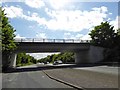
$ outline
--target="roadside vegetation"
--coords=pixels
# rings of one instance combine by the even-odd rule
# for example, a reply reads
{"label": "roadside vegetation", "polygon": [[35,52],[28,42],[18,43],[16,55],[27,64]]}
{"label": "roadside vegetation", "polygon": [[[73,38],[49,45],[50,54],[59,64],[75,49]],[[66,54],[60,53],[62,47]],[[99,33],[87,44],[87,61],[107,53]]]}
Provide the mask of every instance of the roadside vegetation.
{"label": "roadside vegetation", "polygon": [[50,63],[54,63],[55,61],[59,61],[60,60],[64,63],[74,63],[75,62],[74,53],[70,52],[67,52],[58,54],[49,55],[46,57],[38,60],[39,63],[45,63],[49,62]]}
{"label": "roadside vegetation", "polygon": [[28,54],[24,53],[19,53],[17,56],[16,65],[17,67],[22,66],[30,65],[38,63],[37,62],[37,60],[33,57]]}

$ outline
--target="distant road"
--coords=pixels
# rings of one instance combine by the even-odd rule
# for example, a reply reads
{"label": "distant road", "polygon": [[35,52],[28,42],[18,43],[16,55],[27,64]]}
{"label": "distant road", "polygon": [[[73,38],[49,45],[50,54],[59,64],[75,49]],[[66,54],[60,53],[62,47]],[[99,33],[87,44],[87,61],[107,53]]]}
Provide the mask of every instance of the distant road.
{"label": "distant road", "polygon": [[13,73],[9,73],[3,74],[2,78],[3,76],[3,79],[2,84],[3,88],[72,88],[68,86],[53,80],[48,77],[41,71],[34,71],[32,72],[27,72]]}

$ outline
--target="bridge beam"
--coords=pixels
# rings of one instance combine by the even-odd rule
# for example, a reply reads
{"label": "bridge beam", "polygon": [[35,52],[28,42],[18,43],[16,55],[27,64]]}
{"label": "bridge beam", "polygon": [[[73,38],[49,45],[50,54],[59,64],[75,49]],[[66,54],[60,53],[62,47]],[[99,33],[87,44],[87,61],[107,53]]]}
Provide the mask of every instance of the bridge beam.
{"label": "bridge beam", "polygon": [[15,53],[14,52],[11,56],[11,61],[10,66],[11,68],[15,68],[16,66],[16,62],[17,54]]}

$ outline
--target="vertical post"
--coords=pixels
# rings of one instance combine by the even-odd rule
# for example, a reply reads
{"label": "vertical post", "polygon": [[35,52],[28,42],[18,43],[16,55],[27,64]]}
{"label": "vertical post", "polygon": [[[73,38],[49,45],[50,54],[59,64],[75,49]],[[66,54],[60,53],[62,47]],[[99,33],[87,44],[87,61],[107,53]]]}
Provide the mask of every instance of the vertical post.
{"label": "vertical post", "polygon": [[74,44],[74,40],[73,38],[73,42]]}
{"label": "vertical post", "polygon": [[81,43],[83,43],[83,40],[81,40]]}
{"label": "vertical post", "polygon": [[14,52],[11,56],[11,61],[10,66],[11,68],[15,68],[16,66],[16,62],[17,54],[15,53]]}
{"label": "vertical post", "polygon": [[65,39],[63,39],[63,43],[65,43]]}
{"label": "vertical post", "polygon": [[45,39],[43,39],[43,42],[45,42]]}
{"label": "vertical post", "polygon": [[34,37],[32,41],[33,43],[34,41]]}
{"label": "vertical post", "polygon": [[54,41],[55,44],[55,39],[53,39]]}

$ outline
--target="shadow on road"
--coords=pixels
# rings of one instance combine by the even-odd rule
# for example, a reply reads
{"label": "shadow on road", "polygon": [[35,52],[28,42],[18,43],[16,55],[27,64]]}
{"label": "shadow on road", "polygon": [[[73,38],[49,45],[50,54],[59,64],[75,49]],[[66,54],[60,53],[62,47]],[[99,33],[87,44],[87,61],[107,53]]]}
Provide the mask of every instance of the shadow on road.
{"label": "shadow on road", "polygon": [[[37,71],[45,70],[54,69],[67,68],[77,68],[78,66],[78,68],[82,67],[80,68],[85,67],[90,67],[101,66],[105,65],[110,66],[115,66],[113,65],[104,63],[105,64],[101,63],[103,64],[99,63],[95,64],[91,63],[93,64],[89,63],[90,64],[86,63],[88,64],[83,63],[85,64],[78,64],[66,65],[56,66],[58,65],[49,66],[45,65],[45,66],[31,67],[27,68],[29,67],[19,68],[12,68],[8,70],[5,72],[3,73],[10,73],[23,72]],[[116,66],[117,66],[119,65],[114,65]]]}

